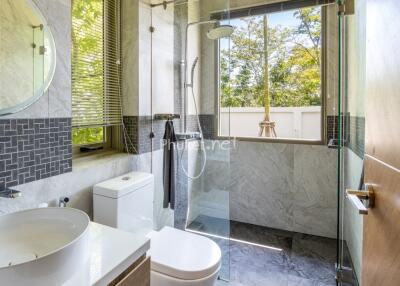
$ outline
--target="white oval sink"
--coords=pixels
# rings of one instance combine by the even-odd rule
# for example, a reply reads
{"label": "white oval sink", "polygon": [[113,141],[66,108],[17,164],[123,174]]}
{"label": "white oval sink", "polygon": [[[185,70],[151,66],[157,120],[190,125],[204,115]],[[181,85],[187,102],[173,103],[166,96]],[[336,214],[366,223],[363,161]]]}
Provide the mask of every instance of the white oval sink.
{"label": "white oval sink", "polygon": [[0,216],[0,285],[64,285],[80,269],[86,264],[89,258],[89,218],[86,213],[75,209],[67,208],[43,208],[23,211]]}

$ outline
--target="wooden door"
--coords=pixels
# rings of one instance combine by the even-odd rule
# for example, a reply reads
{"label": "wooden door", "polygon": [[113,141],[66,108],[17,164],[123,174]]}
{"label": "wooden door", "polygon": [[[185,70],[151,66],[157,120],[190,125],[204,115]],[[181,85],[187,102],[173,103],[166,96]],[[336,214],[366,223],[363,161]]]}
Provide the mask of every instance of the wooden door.
{"label": "wooden door", "polygon": [[365,182],[373,184],[376,197],[374,206],[364,218],[362,276],[362,286],[395,286],[400,285],[400,29],[400,0],[367,0],[367,24],[366,87],[367,92],[366,105],[366,144],[365,167]]}

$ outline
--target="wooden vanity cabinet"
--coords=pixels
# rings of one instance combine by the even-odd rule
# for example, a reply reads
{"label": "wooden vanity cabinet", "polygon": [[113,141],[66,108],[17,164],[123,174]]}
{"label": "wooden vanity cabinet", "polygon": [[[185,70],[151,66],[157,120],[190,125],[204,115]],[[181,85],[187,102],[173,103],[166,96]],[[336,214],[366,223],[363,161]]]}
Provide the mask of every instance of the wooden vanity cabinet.
{"label": "wooden vanity cabinet", "polygon": [[143,256],[140,258],[127,269],[116,278],[115,280],[108,284],[108,286],[150,286],[150,272],[151,268],[150,261],[150,257]]}

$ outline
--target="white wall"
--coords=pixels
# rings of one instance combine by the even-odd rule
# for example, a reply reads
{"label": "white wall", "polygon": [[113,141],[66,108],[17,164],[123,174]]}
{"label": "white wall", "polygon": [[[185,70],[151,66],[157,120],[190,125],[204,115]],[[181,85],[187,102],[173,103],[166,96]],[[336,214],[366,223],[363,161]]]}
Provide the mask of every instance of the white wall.
{"label": "white wall", "polygon": [[[305,139],[321,140],[321,107],[316,106],[314,107],[272,107],[270,110],[271,121],[275,122],[275,129],[278,138]],[[260,107],[248,107],[246,108],[221,108],[220,115],[220,134],[225,136],[240,137],[259,137],[259,124],[264,118],[264,108]]]}
{"label": "white wall", "polygon": [[159,6],[152,9],[153,15],[153,24],[155,31],[153,34],[153,79],[152,83],[153,91],[153,114],[160,113],[174,113],[174,5],[168,5],[166,10],[163,9],[163,6]]}
{"label": "white wall", "polygon": [[[342,219],[344,230],[341,237],[346,241],[352,260],[355,272],[360,282],[361,282],[362,258],[363,236],[363,218],[354,207],[346,198],[341,202],[344,212]],[[358,189],[363,167],[363,160],[355,154],[352,150],[345,148],[344,151],[344,185],[342,192],[347,188],[352,189]]]}
{"label": "white wall", "polygon": [[[122,90],[124,103],[123,107],[124,115],[135,116],[150,116],[157,113],[174,113],[174,65],[173,61],[174,49],[174,6],[169,4],[165,11],[162,6],[151,8],[150,1],[144,0],[138,1],[122,0],[122,37],[123,55],[122,59],[123,69],[123,86]],[[154,33],[149,32],[152,25],[155,29]],[[150,64],[153,58],[153,65]]]}

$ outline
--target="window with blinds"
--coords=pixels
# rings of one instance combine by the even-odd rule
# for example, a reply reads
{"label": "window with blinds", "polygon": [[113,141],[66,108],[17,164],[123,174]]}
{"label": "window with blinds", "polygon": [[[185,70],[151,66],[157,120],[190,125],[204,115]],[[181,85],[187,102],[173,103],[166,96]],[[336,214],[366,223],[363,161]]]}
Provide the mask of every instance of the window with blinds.
{"label": "window with blinds", "polygon": [[73,143],[77,145],[105,142],[105,127],[120,125],[122,121],[120,86],[120,4],[120,0],[72,0],[72,111]]}

